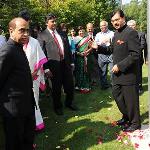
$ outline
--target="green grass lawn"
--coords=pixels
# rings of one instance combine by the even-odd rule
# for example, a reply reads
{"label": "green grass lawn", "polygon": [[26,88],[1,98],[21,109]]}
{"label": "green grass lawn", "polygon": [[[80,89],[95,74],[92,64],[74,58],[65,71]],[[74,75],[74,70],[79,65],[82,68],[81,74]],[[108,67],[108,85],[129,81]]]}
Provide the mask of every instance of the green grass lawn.
{"label": "green grass lawn", "polygon": [[[100,90],[99,85],[93,88],[92,93],[88,94],[83,94],[75,93],[75,101],[78,106],[80,110],[76,112],[73,112],[65,108],[64,109],[64,116],[56,116],[52,108],[52,102],[51,98],[41,97],[42,101],[41,102],[41,109],[44,119],[46,125],[46,129],[41,133],[37,133],[35,142],[36,146],[36,150],[95,150],[132,150],[134,149],[130,143],[126,145],[123,141],[119,142],[116,135],[122,133],[121,129],[117,126],[113,127],[111,123],[116,120],[120,119],[121,115],[117,108],[117,107],[111,94],[111,89],[104,91]],[[141,116],[142,124],[148,124],[148,104],[147,100],[148,98],[148,94],[147,90],[148,88],[147,67],[145,64],[143,67],[143,81],[144,93],[140,97],[140,104]],[[2,130],[0,127],[0,150],[3,150],[3,141]],[[128,139],[125,136],[124,140]],[[101,143],[102,140],[102,145]]]}

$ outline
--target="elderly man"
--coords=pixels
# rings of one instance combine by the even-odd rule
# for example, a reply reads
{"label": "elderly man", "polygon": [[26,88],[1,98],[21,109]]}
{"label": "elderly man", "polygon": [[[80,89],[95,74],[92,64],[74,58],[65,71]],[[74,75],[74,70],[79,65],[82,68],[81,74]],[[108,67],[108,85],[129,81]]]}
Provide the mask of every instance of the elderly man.
{"label": "elderly man", "polygon": [[[139,61],[139,66],[138,70],[139,68],[138,77],[139,90],[139,94],[142,94],[143,93],[142,80],[142,66],[144,62],[143,55],[143,51],[144,49],[144,54],[147,53],[147,45],[146,38],[144,37],[146,37],[144,32],[138,32],[138,36],[140,41],[140,47],[141,53]],[[135,20],[129,20],[127,23],[127,25],[135,30],[136,30],[136,24]]]}
{"label": "elderly man", "polygon": [[34,111],[35,101],[32,88],[33,86],[31,73],[27,58],[23,50],[23,45],[22,45],[28,36],[29,32],[29,24],[24,19],[20,18],[15,18],[9,22],[9,28],[10,38],[5,46],[0,49],[0,110],[2,114],[5,136],[5,140],[6,144],[5,149],[8,150],[33,150],[33,145],[35,125],[35,116]]}
{"label": "elderly man", "polygon": [[[112,78],[112,72],[111,70],[113,65],[112,54],[98,54],[98,62],[100,70],[100,77],[101,89],[105,90],[106,89],[110,86],[109,85],[107,79],[107,69],[109,65],[111,80]],[[102,46],[104,47],[108,47],[110,44],[114,35],[114,32],[109,30],[108,27],[108,22],[104,21],[102,21],[101,20],[100,25],[101,32],[97,33],[95,39],[95,40],[97,44]]]}

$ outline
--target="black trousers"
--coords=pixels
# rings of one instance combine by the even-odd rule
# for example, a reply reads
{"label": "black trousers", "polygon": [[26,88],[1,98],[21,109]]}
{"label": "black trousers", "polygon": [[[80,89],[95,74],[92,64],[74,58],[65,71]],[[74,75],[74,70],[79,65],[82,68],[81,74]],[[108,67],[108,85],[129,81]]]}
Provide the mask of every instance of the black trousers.
{"label": "black trousers", "polygon": [[3,121],[4,130],[5,136],[5,150],[33,150],[34,135],[35,127],[35,115],[28,116],[24,117],[16,117],[9,115],[10,116],[6,115],[8,116],[2,117]]}
{"label": "black trousers", "polygon": [[139,127],[140,125],[140,116],[139,105],[139,101],[138,86],[136,85],[113,85],[112,90],[113,95],[117,105],[120,111],[123,115],[123,118],[125,115],[126,119],[127,117],[129,121],[131,124],[131,126],[135,127]]}
{"label": "black trousers", "polygon": [[65,94],[66,94],[65,105],[71,105],[74,98],[74,87],[73,74],[72,69],[70,65],[66,64],[64,60],[62,61],[49,60],[48,64],[49,68],[51,71],[53,75],[52,79],[51,77],[52,85],[52,94],[54,109],[62,109],[61,95],[62,86],[63,86]]}
{"label": "black trousers", "polygon": [[138,72],[137,77],[139,86],[139,90],[142,90],[142,67],[144,62],[143,57],[143,52],[142,55],[139,60],[138,65]]}

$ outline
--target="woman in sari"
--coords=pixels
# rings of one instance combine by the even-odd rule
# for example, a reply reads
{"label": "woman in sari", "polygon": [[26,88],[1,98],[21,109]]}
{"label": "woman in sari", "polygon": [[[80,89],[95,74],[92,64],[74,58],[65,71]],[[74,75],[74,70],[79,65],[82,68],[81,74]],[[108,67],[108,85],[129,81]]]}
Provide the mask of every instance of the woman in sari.
{"label": "woman in sari", "polygon": [[78,39],[77,45],[75,65],[75,88],[76,90],[80,90],[81,93],[86,93],[90,92],[91,88],[90,86],[90,82],[89,73],[91,68],[89,63],[91,58],[89,57],[91,57],[90,53],[92,49],[93,48],[89,48],[89,44],[91,41],[90,37],[89,36],[85,36],[83,28],[80,25],[78,28],[78,33],[79,35],[75,38]]}
{"label": "woman in sari", "polygon": [[43,68],[43,64],[47,62],[47,59],[45,55],[40,46],[39,42],[35,39],[29,36],[28,41],[26,41],[23,47],[25,53],[27,57],[29,64],[32,75],[33,81],[33,88],[34,96],[36,103],[35,113],[36,123],[36,129],[34,129],[38,131],[44,129],[45,127],[42,116],[40,111],[39,104],[39,88],[43,91],[45,88],[44,72]]}

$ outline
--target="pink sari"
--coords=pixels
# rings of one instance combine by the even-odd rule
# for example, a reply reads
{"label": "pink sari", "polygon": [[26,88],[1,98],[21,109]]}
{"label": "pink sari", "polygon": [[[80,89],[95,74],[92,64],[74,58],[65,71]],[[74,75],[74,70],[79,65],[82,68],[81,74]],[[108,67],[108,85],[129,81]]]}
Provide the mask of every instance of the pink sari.
{"label": "pink sari", "polygon": [[47,59],[45,55],[40,46],[39,42],[35,39],[31,37],[29,37],[29,41],[27,45],[23,45],[25,46],[23,48],[25,52],[28,60],[31,72],[32,73],[37,71],[37,75],[34,77],[33,82],[33,87],[34,95],[37,107],[37,109],[35,109],[36,126],[36,130],[40,130],[44,128],[45,127],[42,116],[40,111],[39,104],[39,87],[42,91],[43,90],[46,88],[45,83],[44,77],[43,64],[47,62]]}

